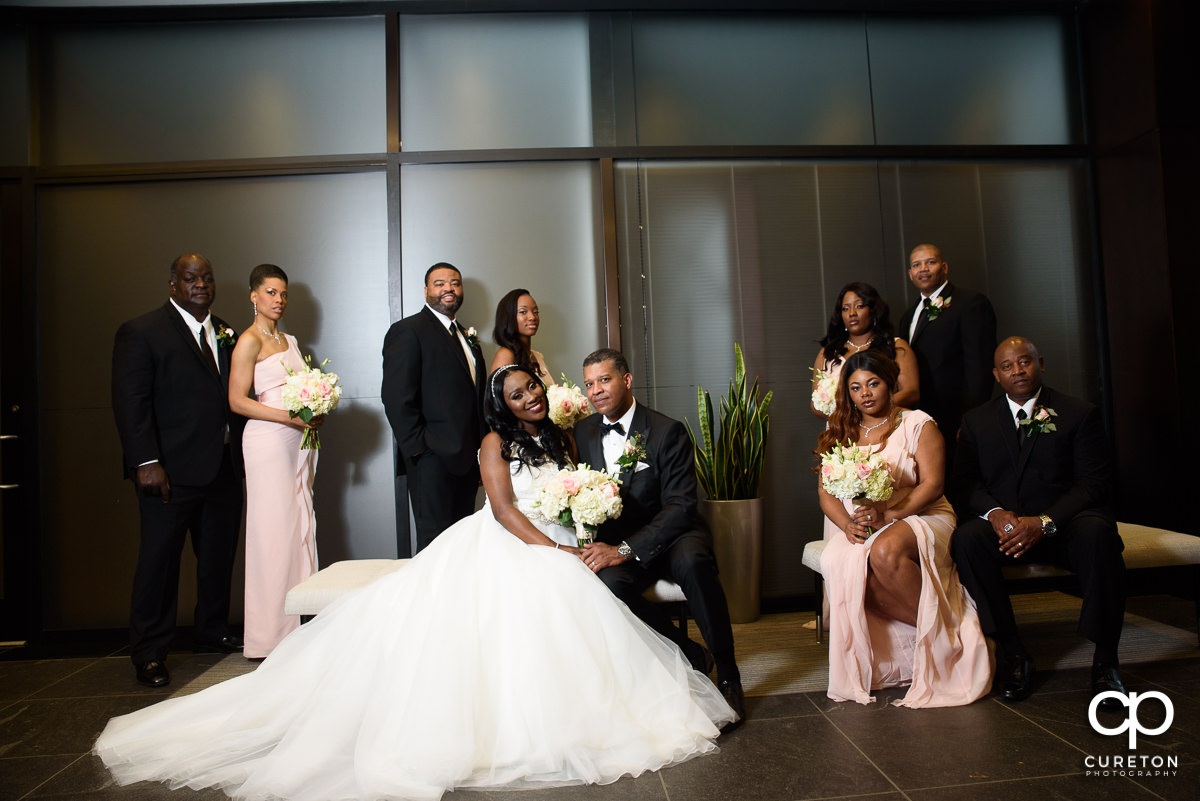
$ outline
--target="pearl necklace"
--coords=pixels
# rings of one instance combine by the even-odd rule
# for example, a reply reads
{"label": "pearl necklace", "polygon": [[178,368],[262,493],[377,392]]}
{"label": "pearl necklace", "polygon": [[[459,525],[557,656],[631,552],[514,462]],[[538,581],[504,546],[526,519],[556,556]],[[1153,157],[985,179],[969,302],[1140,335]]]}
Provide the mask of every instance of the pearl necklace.
{"label": "pearl necklace", "polygon": [[281,344],[278,331],[274,333],[269,332],[264,329],[256,323],[256,327],[266,336],[272,338],[277,344]]}
{"label": "pearl necklace", "polygon": [[865,431],[868,437],[872,431],[886,424],[892,419],[890,415],[879,423],[872,426],[865,426],[860,423],[859,427]]}
{"label": "pearl necklace", "polygon": [[869,346],[873,339],[869,339],[861,345],[857,345],[848,337],[846,344],[849,346],[854,348],[856,353]]}

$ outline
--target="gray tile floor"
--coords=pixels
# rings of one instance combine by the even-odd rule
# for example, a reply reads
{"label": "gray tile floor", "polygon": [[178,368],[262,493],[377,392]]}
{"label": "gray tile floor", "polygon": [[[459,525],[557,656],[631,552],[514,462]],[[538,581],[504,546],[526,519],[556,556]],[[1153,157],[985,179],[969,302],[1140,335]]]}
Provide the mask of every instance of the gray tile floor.
{"label": "gray tile floor", "polygon": [[[1127,749],[1127,735],[1103,736],[1093,731],[1087,720],[1088,676],[1085,669],[1041,672],[1037,692],[1025,702],[1010,706],[991,696],[967,707],[913,711],[888,705],[903,691],[883,691],[873,705],[836,704],[817,693],[748,698],[748,723],[720,741],[721,753],[612,785],[518,792],[462,793],[469,801],[587,801],[731,801],[737,799],[908,799],[912,801],[1058,799],[1200,801],[1200,652],[1199,648],[1185,658],[1125,666],[1124,675],[1131,692],[1162,691],[1173,703],[1174,721],[1166,733],[1139,737],[1136,752]],[[169,658],[174,683],[164,690],[147,690],[135,683],[128,658],[119,646],[92,642],[48,652],[0,651],[0,801],[27,799],[120,799],[124,801],[224,799],[220,791],[171,791],[157,784],[116,787],[89,749],[108,718],[154,703],[216,663],[222,657],[179,653]],[[1174,776],[1086,776],[1086,758],[1130,754],[1177,759]],[[1140,709],[1139,720],[1146,729],[1161,723],[1163,707],[1155,702]],[[1119,725],[1126,716],[1102,719],[1110,727]]]}

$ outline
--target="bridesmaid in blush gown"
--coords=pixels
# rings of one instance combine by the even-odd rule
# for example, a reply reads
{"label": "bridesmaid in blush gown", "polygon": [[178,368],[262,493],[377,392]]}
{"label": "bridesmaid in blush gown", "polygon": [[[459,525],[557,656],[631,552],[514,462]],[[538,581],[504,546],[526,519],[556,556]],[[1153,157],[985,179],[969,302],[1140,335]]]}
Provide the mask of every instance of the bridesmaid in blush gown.
{"label": "bridesmaid in blush gown", "polygon": [[494,370],[503,365],[517,364],[532,370],[546,387],[556,384],[543,355],[532,347],[532,337],[538,332],[540,325],[540,312],[535,300],[527,290],[519,288],[507,292],[497,305],[493,336],[499,349],[492,360],[490,369]]}
{"label": "bridesmaid in blush gown", "polygon": [[828,452],[835,444],[849,442],[881,454],[891,475],[893,492],[887,502],[856,504],[830,496],[818,479],[819,500],[826,517],[826,545],[820,561],[830,604],[829,698],[870,704],[872,689],[910,685],[899,706],[932,707],[968,704],[987,694],[991,681],[991,661],[974,604],[960,582],[948,547],[957,518],[944,496],[944,444],[930,415],[901,408],[891,402],[899,369],[882,352],[871,349],[847,357],[840,379],[837,406],[819,440],[817,454]]}
{"label": "bridesmaid in blush gown", "polygon": [[284,410],[281,396],[288,369],[299,371],[306,367],[294,336],[279,333],[278,325],[287,305],[287,275],[278,266],[265,264],[255,267],[250,276],[250,298],[255,310],[255,322],[241,334],[232,355],[229,388],[230,409],[248,418],[243,439],[247,497],[244,655],[248,658],[265,658],[300,622],[298,617],[284,615],[285,593],[318,570],[312,490],[318,451],[299,449],[303,429],[320,427],[323,418],[315,418],[307,425]]}

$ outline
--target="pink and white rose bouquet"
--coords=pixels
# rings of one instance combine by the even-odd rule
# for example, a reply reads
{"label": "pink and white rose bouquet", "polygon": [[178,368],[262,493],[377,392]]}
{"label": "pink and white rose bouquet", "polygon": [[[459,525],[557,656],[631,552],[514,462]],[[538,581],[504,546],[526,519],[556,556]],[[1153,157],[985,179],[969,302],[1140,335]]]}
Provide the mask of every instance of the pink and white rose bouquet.
{"label": "pink and white rose bouquet", "polygon": [[850,500],[860,505],[866,501],[879,502],[888,500],[893,494],[892,477],[887,463],[878,453],[872,453],[870,448],[848,444],[836,445],[828,452],[822,454],[820,472],[822,486],[829,495],[842,500]]}
{"label": "pink and white rose bouquet", "polygon": [[[285,364],[285,369],[288,373],[282,392],[284,407],[292,418],[298,417],[306,423],[310,422],[314,417],[327,414],[336,408],[342,394],[339,377],[336,373],[326,372],[322,369],[330,360],[326,359],[319,367],[311,367],[311,357],[304,357],[307,367],[300,371],[294,371]],[[300,449],[317,449],[321,447],[318,429],[304,429]]]}
{"label": "pink and white rose bouquet", "polygon": [[607,473],[591,469],[587,464],[581,464],[576,467],[560,470],[543,483],[538,489],[526,512],[531,512],[550,522],[574,529],[580,547],[592,542],[599,525],[608,519],[619,517],[623,508],[619,490],[619,482]]}
{"label": "pink and white rose bouquet", "polygon": [[838,380],[836,376],[810,367],[809,369],[813,372],[813,382],[812,403],[815,409],[826,417],[831,416],[836,407],[836,401],[838,385]]}
{"label": "pink and white rose bouquet", "polygon": [[562,383],[550,386],[547,390],[548,413],[552,422],[560,428],[564,429],[572,427],[580,420],[592,414],[592,410],[586,397],[579,388],[562,374]]}

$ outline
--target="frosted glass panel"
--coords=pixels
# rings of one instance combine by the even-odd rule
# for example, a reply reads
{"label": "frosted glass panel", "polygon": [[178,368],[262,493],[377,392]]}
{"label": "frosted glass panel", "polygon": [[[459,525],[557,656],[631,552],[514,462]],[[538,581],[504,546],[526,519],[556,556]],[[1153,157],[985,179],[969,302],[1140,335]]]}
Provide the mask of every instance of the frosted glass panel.
{"label": "frosted glass panel", "polygon": [[[253,265],[274,262],[288,271],[290,302],[282,327],[297,337],[304,352],[328,359],[346,383],[343,401],[321,432],[323,444],[315,487],[319,553],[324,564],[344,558],[395,557],[391,437],[379,396],[382,340],[387,327],[387,228],[385,175],[378,172],[338,175],[48,187],[39,190],[39,333],[42,351],[43,484],[75,487],[76,502],[63,506],[48,495],[42,509],[45,531],[46,579],[60,605],[46,617],[47,628],[113,627],[127,622],[127,592],[136,556],[137,514],[132,487],[121,476],[120,448],[111,411],[109,388],[112,339],[120,322],[166,303],[169,263],[180,252],[198,251],[211,259],[219,288],[213,310],[240,331],[252,323],[246,280]],[[112,582],[97,592],[96,581]]]}
{"label": "frosted glass panel", "polygon": [[375,17],[148,25],[54,29],[46,39],[46,81],[43,90],[43,157],[46,164],[85,164],[371,153],[386,151],[385,18]]}
{"label": "frosted glass panel", "polygon": [[401,18],[401,122],[404,151],[504,148],[583,147],[592,146],[589,52],[586,14],[500,14],[495,15],[405,16]]}
{"label": "frosted glass panel", "polygon": [[878,144],[951,145],[1056,145],[1077,143],[1082,139],[1076,100],[1079,90],[1066,22],[1053,16],[1029,17],[972,17],[960,19],[915,18],[907,19],[870,17],[868,24],[876,132]]}
{"label": "frosted glass panel", "polygon": [[28,52],[25,29],[17,26],[0,26],[0,109],[4,110],[0,115],[0,165],[13,166],[24,166],[29,164],[29,97],[28,90],[29,72],[27,64]]}
{"label": "frosted glass panel", "polygon": [[1096,400],[1098,356],[1083,164],[1077,162],[1024,164],[789,162],[619,162],[616,170],[622,338],[634,372],[636,394],[669,416],[696,421],[696,387],[702,385],[716,397],[725,393],[733,368],[733,340],[744,346],[748,371],[775,393],[765,481],[766,522],[763,590],[766,595],[787,596],[808,592],[810,576],[800,567],[804,542],[821,537],[821,519],[813,478],[806,469],[823,423],[809,412],[809,375],[838,290],[852,279],[872,283],[890,305],[893,324],[915,299],[905,273],[909,246],[928,240],[942,245],[956,284],[988,293],[997,311],[1001,335],[1019,333],[1038,341],[1048,362],[1047,382],[1069,393]]}
{"label": "frosted glass panel", "polygon": [[402,287],[404,315],[416,313],[424,303],[423,278],[428,266],[445,260],[463,271],[465,299],[457,319],[478,328],[488,365],[496,350],[492,335],[496,304],[511,289],[521,287],[532,292],[541,312],[541,327],[532,344],[544,354],[555,376],[564,371],[576,384],[582,379],[582,358],[604,344],[599,168],[588,162],[555,162],[551,163],[460,165],[405,165],[401,172],[403,265]]}
{"label": "frosted glass panel", "polygon": [[872,130],[865,33],[861,17],[659,17],[634,16],[634,61],[639,145],[727,145],[872,144]]}

